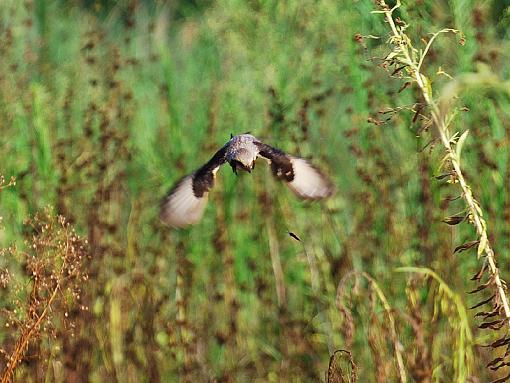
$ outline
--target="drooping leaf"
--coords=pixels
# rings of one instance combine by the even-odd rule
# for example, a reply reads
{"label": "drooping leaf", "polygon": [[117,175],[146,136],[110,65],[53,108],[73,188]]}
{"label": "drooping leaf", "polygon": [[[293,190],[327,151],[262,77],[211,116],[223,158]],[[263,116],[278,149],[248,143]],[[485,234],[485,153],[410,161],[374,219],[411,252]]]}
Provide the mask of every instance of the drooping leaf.
{"label": "drooping leaf", "polygon": [[485,300],[480,302],[473,306],[468,309],[474,309],[488,303],[494,299],[495,295],[494,293],[492,296]]}
{"label": "drooping leaf", "polygon": [[447,223],[449,225],[456,225],[464,221],[466,217],[466,216],[459,215],[455,215],[453,216],[447,217],[443,219],[443,222]]}
{"label": "drooping leaf", "polygon": [[506,338],[508,337],[505,334],[503,337],[495,341],[486,347],[497,348],[510,344],[510,338]]}
{"label": "drooping leaf", "polygon": [[492,368],[490,367],[497,365],[499,362],[504,361],[504,358],[500,357],[498,357],[496,358],[487,364],[486,367]]}
{"label": "drooping leaf", "polygon": [[449,177],[453,174],[451,172],[449,173],[447,173],[436,176],[434,177],[438,180],[441,180],[445,178]]}
{"label": "drooping leaf", "polygon": [[479,243],[479,240],[475,240],[477,241],[472,241],[464,243],[465,244],[460,245],[455,248],[454,253],[460,253],[469,249],[473,247]]}
{"label": "drooping leaf", "polygon": [[483,284],[482,284],[475,289],[468,292],[468,294],[473,294],[480,291],[484,290],[484,289],[492,284],[492,282],[491,280],[487,282]]}
{"label": "drooping leaf", "polygon": [[497,330],[499,329],[505,324],[506,318],[505,319],[501,319],[494,321],[488,322],[484,322],[479,325],[478,328],[483,329],[489,328],[490,329]]}
{"label": "drooping leaf", "polygon": [[493,317],[499,314],[499,310],[498,309],[494,309],[494,310],[488,312],[484,312],[484,311],[476,313],[474,316],[477,317],[483,316],[485,320],[486,319],[489,319],[487,318]]}
{"label": "drooping leaf", "polygon": [[407,67],[405,65],[403,66],[397,67],[391,74],[391,76],[393,76],[399,72],[403,69]]}
{"label": "drooping leaf", "polygon": [[400,93],[407,88],[413,83],[409,81],[405,83],[404,83],[398,91],[398,93]]}
{"label": "drooping leaf", "polygon": [[510,377],[510,374],[509,374],[504,377],[496,380],[491,381],[490,383],[502,383],[507,382]]}
{"label": "drooping leaf", "polygon": [[480,280],[482,277],[484,272],[485,272],[487,265],[485,261],[482,266],[478,272],[470,279],[473,280]]}
{"label": "drooping leaf", "polygon": [[423,109],[423,104],[418,104],[418,107],[417,107],[414,115],[412,121],[413,124],[417,121],[418,117]]}

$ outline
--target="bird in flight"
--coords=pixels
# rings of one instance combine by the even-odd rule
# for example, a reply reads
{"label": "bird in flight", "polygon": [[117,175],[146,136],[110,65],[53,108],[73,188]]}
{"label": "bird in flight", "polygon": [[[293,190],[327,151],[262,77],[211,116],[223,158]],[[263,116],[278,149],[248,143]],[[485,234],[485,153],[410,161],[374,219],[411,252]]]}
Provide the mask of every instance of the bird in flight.
{"label": "bird in flight", "polygon": [[209,191],[213,187],[216,174],[222,164],[229,163],[234,173],[240,170],[251,172],[254,168],[256,159],[260,156],[269,161],[273,175],[278,179],[284,181],[299,198],[311,200],[323,199],[332,195],[335,190],[330,180],[305,159],[289,155],[280,150],[262,142],[250,134],[235,135],[205,164],[193,173],[184,177],[174,186],[163,200],[161,206],[160,216],[163,222],[172,227],[183,227],[198,223],[203,215],[206,205]]}

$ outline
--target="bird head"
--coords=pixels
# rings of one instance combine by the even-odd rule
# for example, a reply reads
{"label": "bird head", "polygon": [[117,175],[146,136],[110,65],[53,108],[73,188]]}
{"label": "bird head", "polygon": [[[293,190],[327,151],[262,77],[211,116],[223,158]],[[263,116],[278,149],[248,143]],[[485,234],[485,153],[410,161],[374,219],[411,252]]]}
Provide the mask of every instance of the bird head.
{"label": "bird head", "polygon": [[233,172],[237,174],[237,168],[251,173],[255,165],[256,153],[251,152],[251,151],[244,148],[239,148],[235,153],[233,157],[229,160],[229,164],[231,165]]}

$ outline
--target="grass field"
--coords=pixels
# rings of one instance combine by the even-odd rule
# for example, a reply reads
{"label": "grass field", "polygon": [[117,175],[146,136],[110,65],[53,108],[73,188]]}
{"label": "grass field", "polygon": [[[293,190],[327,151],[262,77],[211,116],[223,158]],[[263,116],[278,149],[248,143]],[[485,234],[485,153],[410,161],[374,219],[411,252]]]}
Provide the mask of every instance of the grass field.
{"label": "grass field", "polygon": [[[328,0],[116,1],[4,0],[0,2],[0,172],[6,179],[0,190],[0,348],[4,381],[35,382],[277,382],[326,381],[339,382],[501,382],[510,372],[505,364],[508,324],[491,272],[472,280],[488,258],[476,249],[491,244],[503,279],[510,279],[510,1],[450,0],[406,2],[392,14],[417,49],[423,50],[434,32],[451,27],[460,32],[439,35],[423,61],[421,71],[430,81],[427,86],[447,117],[454,146],[462,132],[470,130],[460,153],[462,172],[487,224],[487,242],[472,226],[473,216],[449,159],[441,165],[446,152],[430,116],[433,112],[406,66],[384,60],[396,45],[381,9],[381,2]],[[337,193],[325,202],[303,203],[273,177],[262,160],[251,174],[234,175],[228,166],[221,168],[202,223],[180,231],[163,226],[158,217],[159,203],[173,183],[206,162],[231,135],[249,132],[282,150],[310,159],[333,179]],[[346,349],[356,367],[353,377],[348,353],[337,353],[327,374],[331,354]],[[457,84],[455,97],[445,99],[452,85]]]}

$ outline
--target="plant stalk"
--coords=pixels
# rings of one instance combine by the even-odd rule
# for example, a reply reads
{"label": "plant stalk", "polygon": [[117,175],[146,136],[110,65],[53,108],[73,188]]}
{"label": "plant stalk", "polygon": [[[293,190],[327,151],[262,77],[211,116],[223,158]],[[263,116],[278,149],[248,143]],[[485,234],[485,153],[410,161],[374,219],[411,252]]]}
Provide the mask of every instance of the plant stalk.
{"label": "plant stalk", "polygon": [[427,79],[420,71],[424,56],[422,56],[418,65],[412,60],[408,45],[405,44],[395,24],[393,17],[393,13],[400,5],[400,0],[397,0],[396,4],[393,8],[389,9],[383,0],[380,3],[384,10],[376,13],[384,13],[387,21],[390,26],[394,40],[405,57],[405,62],[409,67],[410,74],[417,83],[428,106],[430,107],[432,119],[438,130],[442,145],[445,147],[448,157],[451,162],[460,186],[463,192],[462,196],[466,203],[478,236],[480,239],[484,238],[483,251],[488,264],[490,273],[495,283],[498,297],[503,307],[506,320],[510,330],[510,308],[503,283],[499,275],[499,270],[496,264],[494,252],[488,239],[486,228],[485,221],[482,217],[476,201],[472,194],[471,189],[465,180],[456,151],[452,149],[451,142],[448,133],[448,125],[442,115],[438,106],[432,97],[431,92],[426,85]]}

